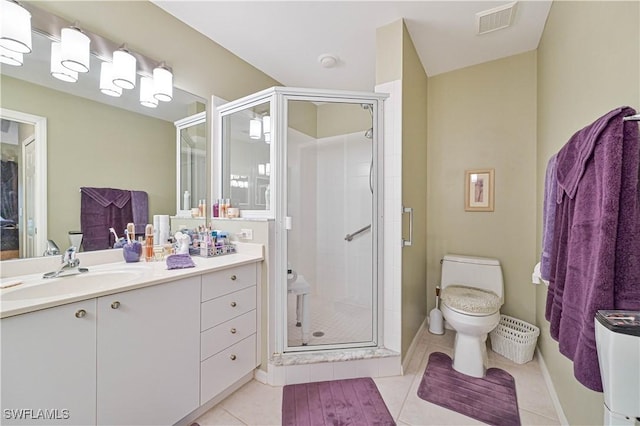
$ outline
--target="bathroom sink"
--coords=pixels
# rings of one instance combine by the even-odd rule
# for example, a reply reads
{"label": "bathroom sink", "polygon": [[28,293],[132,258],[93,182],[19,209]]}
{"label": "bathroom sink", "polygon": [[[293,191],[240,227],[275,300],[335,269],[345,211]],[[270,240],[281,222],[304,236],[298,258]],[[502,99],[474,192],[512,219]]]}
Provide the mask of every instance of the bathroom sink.
{"label": "bathroom sink", "polygon": [[81,293],[93,292],[112,287],[115,285],[128,283],[137,279],[143,275],[144,269],[136,269],[134,270],[119,270],[91,271],[74,275],[61,277],[52,279],[42,279],[33,284],[26,283],[9,290],[3,291],[1,298],[6,301],[66,296]]}

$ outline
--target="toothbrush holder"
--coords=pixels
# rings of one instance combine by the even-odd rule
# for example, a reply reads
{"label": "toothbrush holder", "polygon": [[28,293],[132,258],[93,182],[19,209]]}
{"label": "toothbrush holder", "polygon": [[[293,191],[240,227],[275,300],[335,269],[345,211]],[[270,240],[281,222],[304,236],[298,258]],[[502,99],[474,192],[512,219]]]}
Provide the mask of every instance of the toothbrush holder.
{"label": "toothbrush holder", "polygon": [[124,244],[123,249],[123,256],[126,262],[128,263],[139,262],[142,252],[142,244],[137,241],[132,241],[132,242]]}

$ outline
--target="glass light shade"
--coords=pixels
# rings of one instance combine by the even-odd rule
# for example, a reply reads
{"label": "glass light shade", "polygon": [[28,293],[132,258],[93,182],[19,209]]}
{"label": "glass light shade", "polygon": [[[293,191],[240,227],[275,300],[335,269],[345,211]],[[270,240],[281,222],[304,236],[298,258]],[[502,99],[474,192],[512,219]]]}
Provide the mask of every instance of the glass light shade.
{"label": "glass light shade", "polygon": [[61,46],[59,42],[52,42],[51,47],[51,75],[56,78],[63,81],[68,82],[76,82],[78,79],[78,73],[67,68],[61,65]]}
{"label": "glass light shade", "polygon": [[31,14],[19,4],[15,2],[7,0],[2,0],[0,6],[0,46],[12,51],[24,54],[32,52],[31,19]]}
{"label": "glass light shade", "polygon": [[153,71],[154,96],[157,100],[165,102],[171,101],[173,96],[173,73],[163,66],[157,66]]}
{"label": "glass light shade", "polygon": [[263,133],[265,133],[265,135],[270,133],[270,116],[268,115],[266,115],[262,117]]}
{"label": "glass light shade", "polygon": [[18,52],[12,51],[3,47],[0,47],[0,63],[16,66],[23,66],[23,54]]}
{"label": "glass light shade", "polygon": [[257,119],[251,119],[249,125],[249,135],[251,139],[260,139],[261,137],[261,129],[262,125],[261,120],[256,118]]}
{"label": "glass light shade", "polygon": [[158,105],[158,100],[154,96],[154,83],[152,78],[143,76],[140,80],[140,101],[141,105],[151,108],[156,108]]}
{"label": "glass light shade", "polygon": [[117,86],[124,89],[131,89],[135,88],[136,82],[136,58],[125,50],[121,49],[113,52],[113,83]]}
{"label": "glass light shade", "polygon": [[109,62],[104,62],[101,64],[100,83],[100,89],[103,94],[114,97],[118,97],[122,95],[123,89],[113,84],[113,77],[112,70],[113,64]]}
{"label": "glass light shade", "polygon": [[90,41],[89,37],[77,28],[73,27],[69,28],[63,28],[61,31],[61,62],[64,67],[76,72],[84,73],[89,71],[90,63]]}
{"label": "glass light shade", "polygon": [[270,144],[271,140],[270,133],[265,133],[264,135],[264,139],[265,143]]}

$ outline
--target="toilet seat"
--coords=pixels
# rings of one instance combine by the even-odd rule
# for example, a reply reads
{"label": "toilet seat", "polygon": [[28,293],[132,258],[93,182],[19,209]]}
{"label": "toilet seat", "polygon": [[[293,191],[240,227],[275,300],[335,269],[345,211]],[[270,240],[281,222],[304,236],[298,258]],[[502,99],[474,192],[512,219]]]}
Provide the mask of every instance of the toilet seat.
{"label": "toilet seat", "polygon": [[500,297],[493,292],[486,290],[460,285],[449,285],[443,289],[441,296],[442,303],[446,305],[451,310],[465,315],[476,316],[486,316],[491,315],[498,311],[502,304]]}

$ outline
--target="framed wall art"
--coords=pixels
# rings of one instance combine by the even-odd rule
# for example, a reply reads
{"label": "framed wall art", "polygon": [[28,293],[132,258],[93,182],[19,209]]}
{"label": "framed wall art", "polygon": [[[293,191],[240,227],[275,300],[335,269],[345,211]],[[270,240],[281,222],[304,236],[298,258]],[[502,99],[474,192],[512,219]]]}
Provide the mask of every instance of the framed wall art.
{"label": "framed wall art", "polygon": [[465,170],[465,189],[464,193],[465,199],[465,211],[476,212],[489,212],[494,211],[494,169],[478,169],[474,170]]}

